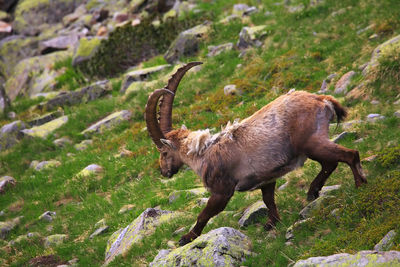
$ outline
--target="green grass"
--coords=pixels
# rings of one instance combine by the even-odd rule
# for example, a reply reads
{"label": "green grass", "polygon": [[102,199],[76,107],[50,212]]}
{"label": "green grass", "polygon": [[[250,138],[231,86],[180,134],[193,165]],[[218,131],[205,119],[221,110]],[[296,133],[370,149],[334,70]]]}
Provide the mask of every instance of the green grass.
{"label": "green grass", "polygon": [[[181,196],[171,205],[167,198],[173,191],[201,187],[201,180],[191,170],[183,169],[169,183],[162,183],[158,168],[158,153],[144,129],[143,113],[149,90],[143,90],[124,97],[119,95],[122,77],[112,79],[112,97],[74,106],[64,107],[64,113],[69,116],[69,122],[46,139],[25,139],[11,150],[0,153],[0,175],[12,175],[17,181],[17,185],[0,196],[0,209],[5,211],[2,221],[24,215],[22,222],[0,245],[0,265],[23,266],[32,258],[40,255],[55,254],[65,261],[78,257],[80,266],[102,266],[107,240],[112,233],[128,225],[147,208],[159,206],[163,209],[184,212],[184,216],[162,226],[124,255],[116,258],[109,266],[129,266],[148,265],[160,249],[165,249],[169,240],[178,241],[180,237],[171,235],[176,229],[192,225],[202,208],[197,206],[195,198]],[[182,59],[183,63],[196,59],[204,62],[200,71],[186,75],[180,85],[174,104],[173,119],[175,128],[183,124],[194,130],[208,127],[219,130],[221,125],[238,118],[243,119],[291,88],[315,92],[319,90],[323,79],[334,71],[339,76],[367,62],[376,46],[399,33],[400,3],[394,0],[383,1],[369,0],[326,0],[324,4],[315,8],[307,7],[303,12],[290,14],[283,5],[275,5],[273,1],[223,1],[203,1],[199,6],[216,22],[230,14],[233,4],[240,2],[258,6],[260,11],[244,21],[234,21],[226,25],[214,23],[211,32],[196,55]],[[362,100],[351,101],[339,96],[342,103],[349,108],[349,119],[364,119],[370,113],[381,113],[387,119],[374,123],[364,123],[353,127],[356,133],[340,141],[340,145],[359,150],[362,158],[377,154],[377,161],[363,164],[368,177],[368,184],[356,190],[350,168],[341,163],[328,180],[327,185],[342,184],[332,203],[314,214],[314,219],[297,230],[291,247],[285,245],[285,230],[299,219],[299,212],[306,204],[306,194],[309,185],[320,169],[319,163],[308,160],[303,168],[287,175],[289,186],[283,191],[276,193],[276,201],[283,221],[276,226],[275,237],[263,231],[263,222],[240,230],[252,239],[254,255],[246,259],[245,266],[285,266],[301,258],[370,249],[391,229],[400,230],[400,219],[396,208],[399,204],[399,119],[392,114],[399,108],[391,105],[394,96],[398,95],[398,55],[394,54],[393,60],[382,62],[382,69],[368,88],[371,98],[381,101],[377,106]],[[84,151],[76,151],[72,144],[60,149],[51,142],[58,137],[67,136],[77,143],[86,139],[79,133],[101,118],[121,109],[129,109],[133,114],[132,119],[105,133],[92,136],[94,144]],[[240,51],[233,50],[211,58],[207,57],[207,46],[231,42],[236,43],[242,26],[268,25],[269,33],[263,41],[263,47],[249,49],[244,56],[239,57]],[[204,232],[223,226],[239,228],[237,214],[256,201],[261,200],[261,192],[255,191],[235,194],[224,211],[232,212],[219,215],[212,224],[207,225]],[[38,232],[42,237],[63,232],[68,235],[67,242],[57,247],[45,250],[39,237],[11,247],[6,246],[7,242],[29,232]],[[58,81],[60,88],[73,89],[86,83],[79,72],[73,69],[70,60],[55,63],[54,69],[67,69]],[[42,100],[19,99],[13,106],[19,117],[25,119],[33,115],[29,108]],[[63,164],[57,168],[38,172],[29,168],[31,160],[58,160]],[[75,175],[86,166],[94,163],[104,167],[104,174],[83,179]],[[89,236],[94,230],[94,224],[104,217],[110,227],[109,232],[89,240]],[[46,210],[57,211],[57,218],[51,223],[39,222],[37,218]],[[230,97],[224,95],[223,89],[226,84],[235,84],[244,94]],[[142,63],[144,68],[166,63],[161,55]],[[123,147],[133,152],[131,157],[115,157]],[[133,204],[135,208],[123,214],[118,214],[119,209],[126,204]],[[375,28],[361,34],[356,31],[375,23]],[[339,221],[329,214],[334,209],[338,209]],[[332,16],[332,12],[348,7],[343,14]],[[363,81],[363,77],[359,75],[353,80],[354,86]],[[171,70],[149,77],[156,80]],[[368,40],[369,35],[379,33],[378,39]],[[344,131],[340,126],[332,135]],[[271,11],[274,15],[264,16],[265,11]],[[363,142],[355,143],[358,138],[363,138]],[[291,1],[295,4],[309,1]],[[400,250],[399,241],[394,249]],[[2,120],[0,126],[10,121]],[[278,185],[285,183],[278,179]]]}

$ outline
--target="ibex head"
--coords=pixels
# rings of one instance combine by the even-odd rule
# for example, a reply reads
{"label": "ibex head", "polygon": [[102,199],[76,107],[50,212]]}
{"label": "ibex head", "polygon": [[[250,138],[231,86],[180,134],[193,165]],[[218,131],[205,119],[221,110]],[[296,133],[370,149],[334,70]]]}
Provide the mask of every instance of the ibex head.
{"label": "ibex head", "polygon": [[[166,177],[171,177],[179,171],[183,164],[179,151],[179,144],[175,137],[176,135],[172,129],[172,108],[176,90],[180,81],[186,72],[191,68],[202,63],[203,62],[191,62],[180,68],[177,71],[169,80],[167,86],[162,89],[155,90],[149,97],[146,107],[145,114],[145,118],[148,132],[160,153],[160,161],[161,174]],[[159,101],[159,116],[157,119],[157,105]]]}

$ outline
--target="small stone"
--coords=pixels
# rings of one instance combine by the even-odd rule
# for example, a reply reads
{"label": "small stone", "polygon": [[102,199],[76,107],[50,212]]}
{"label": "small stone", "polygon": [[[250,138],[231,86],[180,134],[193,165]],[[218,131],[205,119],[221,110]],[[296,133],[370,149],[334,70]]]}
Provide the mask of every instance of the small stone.
{"label": "small stone", "polygon": [[243,12],[243,16],[249,16],[253,14],[258,12],[258,11],[257,7],[253,6],[248,8]]}
{"label": "small stone", "polygon": [[224,93],[226,96],[233,95],[240,95],[243,93],[239,90],[238,90],[235,84],[229,84],[231,85],[226,85],[224,88]]}
{"label": "small stone", "polygon": [[15,186],[16,182],[14,178],[10,176],[4,176],[0,178],[0,194],[5,193],[6,189],[11,186]]}
{"label": "small stone", "polygon": [[113,20],[117,23],[121,23],[129,19],[129,15],[126,13],[120,12],[116,12],[113,17]]}
{"label": "small stone", "polygon": [[46,170],[49,169],[59,167],[61,164],[62,163],[56,160],[50,160],[48,161],[44,161],[40,162],[35,166],[35,170],[38,171]]}
{"label": "small stone", "polygon": [[373,105],[378,105],[380,102],[377,100],[372,100],[371,103]]}
{"label": "small stone", "polygon": [[54,234],[56,235],[52,235],[45,238],[44,243],[45,248],[47,248],[57,246],[61,244],[67,239],[67,235],[63,234]]}
{"label": "small stone", "polygon": [[118,214],[123,214],[133,209],[134,209],[135,205],[131,204],[126,204],[128,205],[125,205],[119,210]]}
{"label": "small stone", "polygon": [[368,65],[368,63],[369,62],[365,63],[359,66],[358,68],[360,71],[364,71],[364,70]]}
{"label": "small stone", "polygon": [[128,120],[131,118],[132,112],[128,110],[124,110],[116,112],[115,112],[106,117],[92,125],[80,133],[85,136],[89,136],[95,133],[102,133],[106,130],[115,127],[120,124],[124,121]]}
{"label": "small stone", "polygon": [[377,156],[378,155],[374,155],[370,156],[366,158],[365,158],[361,161],[366,162],[372,162],[376,160]]}
{"label": "small stone", "polygon": [[101,26],[97,31],[96,36],[103,37],[101,36],[106,36],[108,32],[107,28],[105,26]]}
{"label": "small stone", "polygon": [[198,199],[197,200],[197,205],[200,206],[206,205],[208,201],[208,198],[200,198]]}
{"label": "small stone", "polygon": [[34,126],[39,126],[51,121],[64,115],[63,112],[64,111],[54,111],[56,112],[51,112],[35,118],[27,122],[29,126],[33,127]]}
{"label": "small stone", "polygon": [[245,11],[249,9],[249,6],[245,4],[239,3],[241,4],[235,4],[233,7],[232,13],[239,16],[242,16]]}
{"label": "small stone", "polygon": [[189,196],[201,196],[207,193],[207,191],[205,188],[201,187],[202,188],[198,188],[186,190],[181,190],[172,192],[169,196],[169,202],[170,204],[176,201],[181,195],[186,194],[187,198]]}
{"label": "small stone", "polygon": [[253,224],[259,221],[260,217],[264,217],[268,215],[268,210],[264,202],[262,201],[257,201],[257,202],[253,204],[247,208],[246,209],[243,214],[239,221],[239,226],[241,227],[245,227],[251,224]]}
{"label": "small stone", "polygon": [[104,168],[99,165],[95,164],[90,164],[77,174],[77,176],[82,177],[88,177],[93,175],[102,173]]}
{"label": "small stone", "polygon": [[23,217],[24,216],[20,216],[18,217],[4,222],[0,222],[0,239],[6,239],[8,235],[15,227],[19,225]]}
{"label": "small stone", "polygon": [[262,44],[260,40],[268,33],[266,25],[262,25],[258,26],[248,27],[243,27],[240,33],[239,34],[239,40],[236,46],[240,49],[245,49],[251,46],[253,46],[260,47]]}
{"label": "small stone", "polygon": [[170,240],[167,242],[167,246],[171,249],[175,249],[176,247],[176,245],[174,241]]}
{"label": "small stone", "polygon": [[40,220],[44,221],[49,222],[53,221],[56,215],[56,212],[51,211],[47,211],[44,213],[40,216],[39,215],[39,220]]}
{"label": "small stone", "polygon": [[231,22],[236,20],[240,20],[240,17],[238,15],[234,14],[233,14],[229,16],[228,16],[225,18],[220,20],[219,23],[226,24],[230,23]]}
{"label": "small stone", "polygon": [[301,220],[294,223],[294,224],[287,228],[287,230],[285,236],[286,240],[289,241],[293,239],[294,237],[294,231],[298,230],[301,226],[307,223],[313,219],[309,218],[306,218],[308,219]]}
{"label": "small stone", "polygon": [[106,226],[106,221],[104,218],[100,220],[94,225],[94,228],[98,228]]}
{"label": "small stone", "polygon": [[370,36],[369,35],[369,40],[374,40],[380,37],[379,36],[379,35],[375,33],[373,34]]}
{"label": "small stone", "polygon": [[365,140],[362,138],[360,138],[356,140],[355,139],[354,143],[361,143]]}
{"label": "small stone", "polygon": [[394,116],[398,118],[400,118],[400,110],[396,110],[398,111],[394,112]]}
{"label": "small stone", "polygon": [[328,81],[326,82],[331,82],[333,79],[337,77],[337,74],[335,73],[330,74],[329,76],[327,76],[326,80]]}
{"label": "small stone", "polygon": [[319,93],[326,93],[328,90],[328,84],[326,80],[323,80],[321,87],[319,91]]}
{"label": "small stone", "polygon": [[318,198],[311,202],[301,210],[299,214],[302,219],[306,219],[311,217],[312,213],[324,206],[324,204],[328,203],[330,200],[335,198],[334,196],[326,195],[320,195]]}
{"label": "small stone", "polygon": [[332,138],[332,142],[337,143],[348,136],[352,135],[356,135],[356,132],[349,132],[345,131],[340,134]]}
{"label": "small stone", "polygon": [[177,236],[183,234],[185,232],[186,228],[187,227],[182,227],[180,228],[179,228],[172,233],[173,236]]}
{"label": "small stone", "polygon": [[279,186],[277,190],[280,191],[282,191],[288,187],[289,183],[289,181],[286,181],[285,183],[280,186]]}
{"label": "small stone", "polygon": [[53,143],[54,144],[59,147],[64,147],[69,144],[72,144],[72,140],[67,137],[61,137],[61,138],[54,140]]}
{"label": "small stone", "polygon": [[368,116],[367,114],[366,120],[369,122],[375,122],[385,119],[385,116],[378,114],[369,114]]}
{"label": "small stone", "polygon": [[208,52],[207,56],[210,57],[216,56],[224,52],[229,51],[233,49],[233,44],[231,43],[226,43],[216,46],[208,46]]}
{"label": "small stone", "polygon": [[338,208],[335,209],[330,212],[331,217],[332,216],[337,220],[339,220],[340,219],[339,210]]}
{"label": "small stone", "polygon": [[7,117],[12,120],[16,119],[16,115],[17,116],[15,112],[11,111],[12,112],[8,112]]}
{"label": "small stone", "polygon": [[335,87],[334,93],[337,94],[346,94],[347,92],[349,84],[350,85],[352,77],[356,74],[354,71],[349,71],[340,78],[336,84]]}
{"label": "small stone", "polygon": [[323,197],[328,195],[335,191],[339,190],[341,187],[341,185],[333,185],[331,186],[323,186],[319,193],[321,197],[322,196]]}
{"label": "small stone", "polygon": [[80,151],[85,150],[89,147],[88,146],[92,145],[93,144],[93,140],[87,139],[89,140],[84,140],[78,144],[77,144],[74,146],[76,150]]}
{"label": "small stone", "polygon": [[374,250],[377,251],[387,251],[391,249],[395,244],[394,243],[395,238],[397,234],[394,230],[391,230],[384,236],[382,240],[381,240],[374,246]]}
{"label": "small stone", "polygon": [[399,99],[394,102],[392,103],[395,105],[400,105],[400,99]]}
{"label": "small stone", "polygon": [[105,226],[101,227],[95,230],[89,237],[89,239],[93,239],[94,237],[104,233],[107,232],[108,228],[109,230],[109,226]]}

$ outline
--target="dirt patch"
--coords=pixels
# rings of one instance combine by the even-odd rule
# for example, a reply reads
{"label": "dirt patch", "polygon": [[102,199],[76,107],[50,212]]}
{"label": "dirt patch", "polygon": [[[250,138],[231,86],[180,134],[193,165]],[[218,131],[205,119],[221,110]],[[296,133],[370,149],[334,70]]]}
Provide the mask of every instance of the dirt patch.
{"label": "dirt patch", "polygon": [[67,262],[60,259],[58,256],[54,255],[48,255],[46,256],[39,256],[34,258],[29,261],[29,266],[39,267],[40,266],[46,266],[55,267],[59,265],[66,264]]}
{"label": "dirt patch", "polygon": [[57,207],[68,204],[68,203],[75,202],[73,201],[77,202],[78,201],[71,197],[67,197],[65,198],[64,198],[55,202],[54,205]]}

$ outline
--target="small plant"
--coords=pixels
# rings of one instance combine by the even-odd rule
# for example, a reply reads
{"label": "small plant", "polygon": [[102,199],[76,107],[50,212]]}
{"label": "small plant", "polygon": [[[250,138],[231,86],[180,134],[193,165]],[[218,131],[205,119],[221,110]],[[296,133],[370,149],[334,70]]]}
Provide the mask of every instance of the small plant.
{"label": "small plant", "polygon": [[86,80],[81,71],[77,69],[72,66],[72,57],[69,57],[64,60],[60,61],[58,61],[54,64],[54,68],[55,70],[59,70],[64,69],[64,73],[57,77],[56,78],[56,89],[65,88],[71,91],[83,86],[86,82]]}

